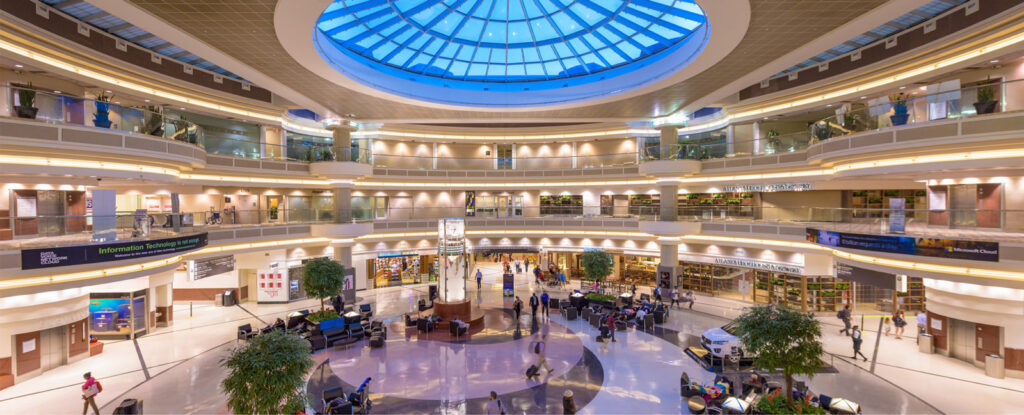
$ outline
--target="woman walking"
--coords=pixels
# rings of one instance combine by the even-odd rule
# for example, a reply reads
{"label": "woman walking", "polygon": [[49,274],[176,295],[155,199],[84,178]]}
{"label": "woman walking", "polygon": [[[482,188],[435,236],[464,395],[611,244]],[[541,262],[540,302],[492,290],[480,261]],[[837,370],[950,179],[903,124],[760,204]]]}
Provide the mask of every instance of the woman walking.
{"label": "woman walking", "polygon": [[854,353],[853,358],[855,361],[858,355],[862,357],[864,361],[869,360],[861,353],[860,349],[862,342],[862,333],[858,325],[854,325],[852,329],[851,335],[853,344]]}
{"label": "woman walking", "polygon": [[902,310],[898,309],[892,316],[893,325],[895,326],[895,338],[900,340],[907,324]]}

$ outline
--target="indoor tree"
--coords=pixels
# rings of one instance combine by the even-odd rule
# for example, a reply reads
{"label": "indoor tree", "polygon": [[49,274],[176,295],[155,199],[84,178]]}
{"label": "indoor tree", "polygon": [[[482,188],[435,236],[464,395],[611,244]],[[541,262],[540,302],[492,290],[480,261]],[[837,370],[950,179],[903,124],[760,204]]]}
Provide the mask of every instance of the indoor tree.
{"label": "indoor tree", "polygon": [[805,375],[812,377],[824,364],[822,360],[823,347],[820,341],[821,334],[820,323],[810,314],[769,305],[753,307],[736,319],[737,336],[741,339],[745,353],[755,355],[754,366],[768,370],[780,369],[785,377],[785,385],[787,408],[794,409],[792,392],[794,375]]}
{"label": "indoor tree", "polygon": [[609,253],[602,251],[587,251],[582,254],[581,259],[581,265],[583,269],[585,279],[596,281],[602,280],[612,273],[613,259]]}
{"label": "indoor tree", "polygon": [[320,299],[321,305],[320,315],[325,316],[325,306],[324,299],[338,294],[344,288],[344,266],[328,258],[322,257],[307,261],[303,268],[302,288],[308,297]]}
{"label": "indoor tree", "polygon": [[232,350],[219,364],[229,372],[220,385],[228,397],[227,405],[235,414],[270,414],[295,413],[305,408],[307,400],[303,390],[306,374],[314,364],[309,352],[309,343],[298,336],[278,329],[255,337]]}

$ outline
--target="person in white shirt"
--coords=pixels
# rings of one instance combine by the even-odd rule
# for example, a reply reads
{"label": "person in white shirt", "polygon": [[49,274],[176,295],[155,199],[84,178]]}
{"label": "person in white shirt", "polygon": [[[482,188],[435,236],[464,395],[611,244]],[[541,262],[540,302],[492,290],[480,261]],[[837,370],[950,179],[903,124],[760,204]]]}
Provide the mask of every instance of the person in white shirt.
{"label": "person in white shirt", "polygon": [[497,394],[495,391],[491,391],[489,395],[489,400],[486,404],[484,413],[487,415],[500,415],[504,413],[501,400],[497,399]]}

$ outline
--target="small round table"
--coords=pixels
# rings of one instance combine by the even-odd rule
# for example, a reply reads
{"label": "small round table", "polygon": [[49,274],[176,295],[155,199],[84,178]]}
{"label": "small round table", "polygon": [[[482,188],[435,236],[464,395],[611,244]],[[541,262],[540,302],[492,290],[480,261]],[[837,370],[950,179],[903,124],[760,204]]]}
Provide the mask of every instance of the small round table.
{"label": "small round table", "polygon": [[702,396],[697,395],[689,397],[687,403],[690,413],[695,414],[701,414],[705,412],[706,406],[706,402]]}

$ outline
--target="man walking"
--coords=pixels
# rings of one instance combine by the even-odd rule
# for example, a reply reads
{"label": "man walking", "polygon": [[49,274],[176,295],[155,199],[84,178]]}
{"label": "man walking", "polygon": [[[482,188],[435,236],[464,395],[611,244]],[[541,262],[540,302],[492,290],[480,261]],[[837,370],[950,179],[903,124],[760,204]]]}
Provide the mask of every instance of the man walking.
{"label": "man walking", "polygon": [[670,307],[677,307],[679,304],[679,294],[678,290],[673,290],[673,291],[670,297],[671,299]]}
{"label": "man walking", "polygon": [[498,394],[494,391],[489,392],[489,399],[485,406],[485,411],[483,412],[487,415],[500,415],[505,413],[502,406],[502,402],[498,399]]}
{"label": "man walking", "polygon": [[529,303],[530,301],[531,313],[533,318],[536,318],[537,310],[537,309],[539,305],[539,300],[536,294],[534,293],[533,293],[530,298]]}
{"label": "man walking", "polygon": [[549,300],[550,298],[546,291],[541,295],[541,299],[542,313],[545,316],[549,316]]}
{"label": "man walking", "polygon": [[95,414],[95,415],[99,415],[99,411],[95,399],[102,388],[98,381],[91,376],[91,372],[87,372],[83,375],[85,382],[82,386],[82,395],[84,402],[83,411],[83,415],[87,413],[90,406],[91,406]]}
{"label": "man walking", "polygon": [[606,325],[609,330],[610,334],[610,342],[616,342],[615,335],[615,318],[613,313],[608,313],[606,320]]}
{"label": "man walking", "polygon": [[480,290],[482,285],[482,273],[480,269],[478,268],[475,275],[478,290]]}
{"label": "man walking", "polygon": [[692,308],[695,302],[695,294],[692,290],[688,290],[684,297],[684,301],[689,303],[689,309],[692,310]]}
{"label": "man walking", "polygon": [[513,306],[517,326],[519,324],[522,308],[522,303],[521,299],[517,296],[516,295]]}
{"label": "man walking", "polygon": [[837,313],[837,317],[843,321],[845,328],[840,330],[840,334],[851,335],[850,331],[851,327],[851,313],[849,305],[844,305],[843,309]]}
{"label": "man walking", "polygon": [[541,338],[541,339],[535,342],[534,347],[534,352],[537,357],[535,365],[538,369],[542,368],[542,367],[546,369],[548,373],[553,372],[546,360],[546,342],[547,336],[545,333]]}
{"label": "man walking", "polygon": [[869,360],[861,353],[860,349],[862,342],[862,333],[858,326],[853,326],[851,336],[853,342],[853,346],[854,352],[853,358],[855,361],[858,355],[862,357],[865,362]]}

